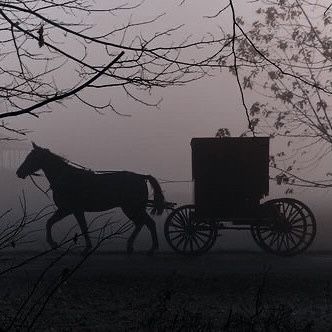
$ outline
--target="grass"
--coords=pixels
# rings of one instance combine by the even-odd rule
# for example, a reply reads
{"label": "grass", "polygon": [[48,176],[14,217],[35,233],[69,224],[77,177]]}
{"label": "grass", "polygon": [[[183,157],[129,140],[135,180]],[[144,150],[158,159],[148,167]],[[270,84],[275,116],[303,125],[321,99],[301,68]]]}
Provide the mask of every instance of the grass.
{"label": "grass", "polygon": [[[329,331],[332,326],[331,295],[331,274],[322,275],[313,273],[307,274],[284,274],[265,268],[260,273],[230,272],[225,268],[225,272],[216,276],[197,267],[195,274],[177,272],[165,273],[153,269],[161,260],[142,257],[127,259],[122,267],[114,268],[105,273],[89,273],[94,269],[103,269],[103,264],[108,262],[107,257],[96,257],[93,263],[87,265],[81,272],[62,284],[52,298],[33,331],[193,331]],[[38,273],[31,272],[38,267],[37,261],[30,271],[19,271],[2,277],[0,293],[0,329],[5,330],[33,285]],[[44,280],[37,297],[42,294],[43,287],[48,288],[54,281],[54,274]],[[29,320],[24,321],[19,317],[12,330],[24,330]],[[200,261],[181,262],[191,267]],[[67,259],[64,264],[70,264],[75,257]],[[137,264],[128,271],[129,264]],[[122,263],[122,257],[113,261]]]}

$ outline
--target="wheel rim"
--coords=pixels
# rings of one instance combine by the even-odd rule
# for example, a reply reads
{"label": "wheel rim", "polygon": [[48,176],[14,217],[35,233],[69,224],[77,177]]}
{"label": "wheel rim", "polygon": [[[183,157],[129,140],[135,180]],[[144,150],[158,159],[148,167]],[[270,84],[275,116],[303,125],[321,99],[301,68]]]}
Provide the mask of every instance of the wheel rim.
{"label": "wheel rim", "polygon": [[169,245],[177,252],[183,254],[197,254],[205,252],[213,246],[216,238],[216,230],[213,224],[210,224],[198,221],[195,215],[195,209],[194,205],[187,205],[178,208],[172,212],[166,220],[164,230],[166,239]]}
{"label": "wheel rim", "polygon": [[292,202],[297,205],[297,206],[301,211],[306,221],[306,231],[302,242],[297,249],[297,253],[303,252],[304,251],[311,245],[316,235],[316,221],[314,216],[312,212],[305,204],[300,201],[293,199],[292,198]]}
{"label": "wheel rim", "polygon": [[285,198],[283,199],[277,199],[266,202],[264,206],[270,210],[272,214],[271,226],[253,226],[252,233],[255,241],[266,251],[279,255],[293,255],[303,251],[311,244],[316,233],[315,220],[310,210],[302,203],[292,199]]}

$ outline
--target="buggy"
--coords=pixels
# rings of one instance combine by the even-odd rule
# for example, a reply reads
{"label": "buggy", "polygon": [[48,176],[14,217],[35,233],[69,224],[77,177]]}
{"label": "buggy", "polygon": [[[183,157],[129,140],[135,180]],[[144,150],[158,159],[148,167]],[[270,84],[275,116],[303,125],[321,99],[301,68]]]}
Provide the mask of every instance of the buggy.
{"label": "buggy", "polygon": [[269,200],[261,203],[262,199],[269,194],[269,137],[256,137],[252,138],[242,137],[225,137],[223,138],[193,138],[191,142],[192,154],[192,175],[194,183],[194,205],[184,205],[173,210],[165,221],[164,231],[167,242],[178,253],[188,255],[201,254],[213,247],[217,238],[224,230],[249,230],[254,240],[260,248],[270,253],[282,256],[288,256],[301,253],[310,246],[316,236],[316,223],[314,215],[308,207],[302,202],[292,198],[281,198]]}

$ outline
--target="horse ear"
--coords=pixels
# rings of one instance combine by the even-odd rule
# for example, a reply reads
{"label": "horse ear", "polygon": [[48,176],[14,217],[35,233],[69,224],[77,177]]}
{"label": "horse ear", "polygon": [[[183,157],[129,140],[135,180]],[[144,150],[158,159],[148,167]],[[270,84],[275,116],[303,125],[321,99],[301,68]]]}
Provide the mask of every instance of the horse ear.
{"label": "horse ear", "polygon": [[32,147],[35,149],[39,147],[33,142],[32,141]]}

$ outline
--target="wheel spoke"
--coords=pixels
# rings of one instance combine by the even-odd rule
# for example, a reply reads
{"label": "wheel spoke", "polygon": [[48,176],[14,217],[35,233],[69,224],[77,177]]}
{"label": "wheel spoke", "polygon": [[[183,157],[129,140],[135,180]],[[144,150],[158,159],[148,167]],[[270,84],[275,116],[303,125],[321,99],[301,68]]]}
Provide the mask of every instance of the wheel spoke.
{"label": "wheel spoke", "polygon": [[178,249],[180,245],[185,239],[185,235],[182,235],[181,239],[179,240],[175,246],[176,246]]}
{"label": "wheel spoke", "polygon": [[311,236],[312,236],[312,232],[307,231],[302,233],[304,234],[303,235],[304,237],[308,235]]}
{"label": "wheel spoke", "polygon": [[292,226],[291,229],[293,230],[294,229],[299,230],[308,228],[305,226],[307,225],[298,225],[296,226]]}
{"label": "wheel spoke", "polygon": [[208,240],[201,237],[201,235],[199,235],[196,231],[195,237],[200,240],[203,244],[204,246],[207,241],[208,243]]}
{"label": "wheel spoke", "polygon": [[287,218],[288,222],[290,222],[291,224],[291,222],[296,215],[300,214],[299,208],[298,210],[295,206],[292,205],[291,208],[291,210]]}
{"label": "wheel spoke", "polygon": [[290,246],[288,234],[285,234],[285,240],[284,240],[286,248],[287,251],[291,250],[291,247]]}
{"label": "wheel spoke", "polygon": [[187,247],[189,240],[186,236],[185,241],[183,246],[183,250],[185,251]]}
{"label": "wheel spoke", "polygon": [[289,223],[292,225],[293,225],[299,222],[303,223],[301,224],[305,223],[305,222],[302,217],[302,216],[297,217],[299,218],[294,219]]}
{"label": "wheel spoke", "polygon": [[292,242],[295,247],[297,244],[294,240],[294,239],[291,233],[289,232],[287,235],[288,239]]}
{"label": "wheel spoke", "polygon": [[278,237],[275,242],[276,246],[276,250],[279,251],[281,251],[282,247],[281,249],[283,243],[284,235],[283,233],[278,233],[277,237],[278,235]]}
{"label": "wheel spoke", "polygon": [[305,232],[298,229],[293,229],[293,228],[289,231],[292,232],[294,234],[298,234],[299,236],[303,234]]}
{"label": "wheel spoke", "polygon": [[287,206],[285,210],[285,217],[286,215],[288,220],[291,215],[293,210],[293,206],[289,204],[287,204]]}
{"label": "wheel spoke", "polygon": [[280,202],[279,206],[282,207],[282,212],[280,207],[279,212],[282,216],[285,216],[285,203],[284,202]]}
{"label": "wheel spoke", "polygon": [[185,221],[185,225],[190,225],[192,224],[191,219],[189,215],[188,209],[183,209],[185,210],[180,210],[180,214],[181,214],[184,221]]}
{"label": "wheel spoke", "polygon": [[273,246],[277,241],[279,237],[279,235],[276,231],[273,235],[272,239],[270,241],[269,246],[272,247],[273,247]]}
{"label": "wheel spoke", "polygon": [[181,233],[171,238],[171,241],[173,241],[179,238],[180,237],[184,237],[184,233]]}
{"label": "wheel spoke", "polygon": [[202,253],[210,249],[216,240],[217,232],[215,227],[196,219],[195,208],[193,205],[186,205],[173,210],[166,220],[164,227],[164,231],[167,242],[176,252],[183,254],[187,254]]}
{"label": "wheel spoke", "polygon": [[[303,238],[302,237],[302,236],[292,230],[291,229],[290,233],[299,239]],[[302,234],[301,232],[300,234]]]}
{"label": "wheel spoke", "polygon": [[198,234],[205,237],[210,237],[210,234],[209,233],[205,233],[201,231],[196,231],[196,234]]}
{"label": "wheel spoke", "polygon": [[185,226],[185,221],[183,220],[181,215],[174,215],[173,218],[173,222],[174,224],[174,220],[179,224],[182,226]]}
{"label": "wheel spoke", "polygon": [[279,236],[280,240],[277,246],[277,250],[280,251],[281,251],[281,248],[284,241],[284,234],[282,234]]}
{"label": "wheel spoke", "polygon": [[184,225],[188,225],[190,222],[186,217],[185,213],[182,211],[180,211],[180,217],[183,221]]}
{"label": "wheel spoke", "polygon": [[289,198],[284,198],[280,199],[275,199],[264,203],[266,207],[271,214],[272,220],[271,226],[263,228],[258,226],[251,226],[251,233],[256,243],[263,249],[275,254],[284,255],[293,255],[304,251],[312,242],[316,234],[316,224],[315,217],[306,205],[299,201]]}
{"label": "wheel spoke", "polygon": [[183,231],[184,227],[176,224],[172,224],[170,227],[178,229]]}
{"label": "wheel spoke", "polygon": [[199,250],[201,247],[198,242],[196,238],[196,236],[192,236],[194,237],[192,238],[196,245]]}
{"label": "wheel spoke", "polygon": [[264,237],[260,236],[263,241],[265,241],[275,234],[275,232],[271,231]]}

